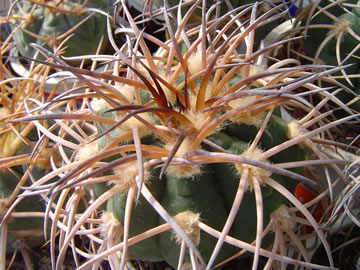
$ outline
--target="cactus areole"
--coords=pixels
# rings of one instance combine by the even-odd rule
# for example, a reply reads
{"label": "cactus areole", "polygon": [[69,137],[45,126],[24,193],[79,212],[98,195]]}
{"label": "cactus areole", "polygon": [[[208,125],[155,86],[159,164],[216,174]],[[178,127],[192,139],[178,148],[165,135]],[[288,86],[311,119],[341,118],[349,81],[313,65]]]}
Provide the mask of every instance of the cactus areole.
{"label": "cactus areole", "polygon": [[29,58],[33,58],[36,52],[30,43],[36,43],[52,51],[65,41],[62,45],[62,55],[68,57],[95,54],[100,45],[100,49],[104,49],[107,42],[107,28],[106,30],[108,6],[104,0],[91,0],[80,2],[75,0],[55,1],[50,1],[40,0],[38,1],[21,1],[15,5],[14,9],[10,16],[13,18],[13,30],[17,29],[14,36],[17,47],[21,54]]}

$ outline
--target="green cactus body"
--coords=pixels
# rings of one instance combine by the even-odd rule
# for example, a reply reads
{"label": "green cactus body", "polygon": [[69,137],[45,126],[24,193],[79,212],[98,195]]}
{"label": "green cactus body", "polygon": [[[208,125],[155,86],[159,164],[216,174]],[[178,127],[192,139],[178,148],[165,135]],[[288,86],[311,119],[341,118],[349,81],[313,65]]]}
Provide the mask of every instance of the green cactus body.
{"label": "green cactus body", "polygon": [[[23,240],[28,246],[33,247],[44,243],[43,224],[43,218],[27,217],[23,218],[10,218],[7,222],[8,229],[7,242],[7,252],[13,251],[13,243],[17,240]],[[9,205],[7,205],[7,199],[15,189],[21,176],[14,170],[9,170],[5,169],[0,171],[0,219],[2,219],[8,209]],[[32,212],[43,212],[44,208],[38,197],[25,197],[15,208],[15,212],[21,213]]]}
{"label": "green cactus body", "polygon": [[[133,211],[131,215],[129,237],[134,236],[147,230],[157,226],[159,223],[157,214],[152,208],[144,199],[140,199],[133,207],[134,207]],[[129,247],[129,252],[133,257],[137,258],[141,258],[145,261],[159,261],[163,260],[160,250],[159,243],[159,236],[154,236],[139,243]],[[116,218],[121,222],[123,222],[125,211],[126,198],[126,194],[120,193],[111,198],[107,203],[107,211],[113,212]]]}
{"label": "green cactus body", "polygon": [[[133,206],[134,210],[131,214],[129,237],[131,237],[144,232],[149,229],[156,227],[159,223],[159,217],[155,210],[151,206],[142,196]],[[158,261],[163,260],[160,249],[159,237],[158,235],[147,239],[139,243],[129,247],[129,253],[136,258],[141,258],[146,261]],[[107,201],[106,210],[113,213],[115,217],[121,222],[124,222],[125,209],[127,197],[126,192],[119,192]],[[165,181],[159,181],[159,179],[151,179],[148,185],[149,188],[153,193],[156,198],[160,199],[163,195],[165,187]]]}
{"label": "green cactus body", "polygon": [[[239,183],[240,176],[232,163],[216,163],[201,167],[201,173],[189,178],[175,176],[168,172],[162,179],[158,179],[158,171],[154,176],[149,186],[150,190],[172,217],[188,211],[200,214],[200,220],[212,227],[221,231],[232,206]],[[167,231],[129,247],[129,254],[135,258],[147,261],[154,261],[165,260],[175,268],[179,259],[180,244],[172,232]],[[209,140],[233,154],[240,154],[247,150],[251,141],[255,136],[258,128],[254,126],[234,124],[229,124],[223,130],[209,136]],[[243,200],[230,231],[229,235],[246,242],[250,243],[255,240],[257,219],[254,193],[250,190],[245,192]],[[147,202],[142,197],[138,202],[134,202],[131,216],[130,237],[160,225],[163,221]],[[260,144],[267,150],[287,140],[287,124],[277,116],[272,116]],[[281,204],[286,204],[286,199],[270,187],[265,185],[261,186],[264,208],[264,226],[269,222],[271,213],[277,209]],[[116,218],[123,222],[125,211],[126,193],[119,193],[108,200],[107,211],[114,213]],[[274,156],[274,162],[283,162],[293,160],[303,160],[305,153],[301,147],[295,146]],[[204,259],[209,260],[212,251],[216,243],[216,239],[201,231],[198,248]],[[271,176],[290,190],[294,190],[297,181],[278,175]],[[232,247],[225,244],[218,258],[218,262],[236,253]],[[263,246],[268,246],[273,241],[270,233],[263,240]],[[165,184],[166,188],[158,186]]]}
{"label": "green cactus body", "polygon": [[[255,137],[257,130],[256,126],[251,126],[235,124],[226,126],[225,131],[234,136],[231,137],[222,132],[217,133],[211,137],[211,141],[225,148],[229,153],[240,154],[247,150],[250,142],[249,139]],[[255,198],[253,192],[247,191],[244,196],[241,206],[234,221],[233,228],[234,235],[237,239],[241,239],[247,242],[252,242],[255,238],[256,217]],[[228,209],[232,206],[237,188],[239,184],[239,180],[240,176],[232,163],[219,163],[211,165],[215,172],[216,178],[220,184],[220,186],[227,204]],[[287,124],[281,119],[274,115],[271,118],[267,126],[267,130],[260,141],[260,146],[265,149],[269,149],[287,140]],[[278,208],[282,204],[286,203],[286,199],[277,192],[268,186],[264,185],[261,187],[264,207],[264,224],[268,223],[270,218],[270,214]],[[276,162],[281,162],[301,160],[305,159],[305,153],[302,148],[295,146],[283,151],[271,157],[271,161]],[[297,183],[292,180],[280,175],[272,175],[272,177],[292,191],[293,191]],[[218,139],[221,139],[224,143],[220,143]],[[246,216],[246,222],[243,221]]]}
{"label": "green cactus body", "polygon": [[[94,54],[99,46],[101,40],[103,37],[102,49],[104,49],[107,43],[106,25],[107,17],[103,14],[97,12],[82,10],[77,10],[80,6],[78,1],[65,1],[59,6],[52,7],[52,1],[43,1],[48,7],[42,6],[29,1],[21,1],[22,5],[18,12],[13,14],[14,18],[23,18],[28,21],[19,29],[15,33],[14,38],[17,46],[21,54],[32,59],[37,51],[29,44],[36,43],[52,51],[56,47],[66,38],[70,35],[68,34],[60,38],[59,37],[70,31],[73,36],[65,44],[66,49],[63,55],[67,57]],[[107,4],[102,0],[90,0],[85,8],[97,9],[100,11],[107,12],[108,8]],[[24,20],[14,20],[13,29],[19,26]],[[88,18],[76,30],[74,27],[88,16]]]}
{"label": "green cactus body", "polygon": [[[162,201],[162,204],[170,215],[174,216],[189,211],[196,213],[200,213],[200,219],[211,227],[221,230],[225,223],[227,215],[227,211],[222,194],[218,192],[219,187],[217,179],[215,179],[211,169],[205,166],[202,169],[203,172],[193,178],[179,178],[173,175],[166,175],[166,192]],[[179,258],[180,244],[175,238],[171,236],[171,232],[167,232],[160,235],[160,246],[163,257],[167,262],[173,266],[177,265]],[[200,241],[198,245],[199,250],[204,259],[208,260],[216,243],[216,239],[205,233],[200,233]],[[225,245],[221,253],[218,258],[219,261],[228,257],[233,254],[233,247]]]}

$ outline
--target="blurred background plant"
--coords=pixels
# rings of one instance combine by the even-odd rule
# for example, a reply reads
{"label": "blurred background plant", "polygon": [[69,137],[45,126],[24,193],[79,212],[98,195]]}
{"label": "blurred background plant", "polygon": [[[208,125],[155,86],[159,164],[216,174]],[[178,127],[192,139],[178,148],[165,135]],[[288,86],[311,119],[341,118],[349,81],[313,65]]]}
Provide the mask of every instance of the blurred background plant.
{"label": "blurred background plant", "polygon": [[359,64],[359,50],[360,30],[358,21],[359,19],[359,4],[357,0],[335,1],[321,0],[323,1],[312,1],[297,11],[297,15],[292,32],[293,35],[302,35],[305,37],[300,46],[297,46],[293,53],[304,61],[316,64],[323,64],[337,66],[347,66],[342,70],[333,74],[331,78],[336,79],[341,90],[335,89],[336,96],[350,107],[358,111],[359,110],[358,93],[359,72],[358,68]]}
{"label": "blurred background plant", "polygon": [[107,41],[107,19],[110,8],[104,0],[66,1],[12,1],[8,14],[12,29],[14,33],[13,37],[20,54],[30,59],[36,57],[36,50],[29,44],[36,43],[50,50],[57,50],[56,54],[62,55],[66,57],[94,54],[98,51],[102,52],[106,49]]}
{"label": "blurred background plant", "polygon": [[[1,238],[0,250],[1,256],[0,269],[6,269],[6,252],[14,253],[21,252],[27,268],[32,269],[32,265],[30,260],[29,249],[44,243],[43,226],[44,206],[37,197],[31,197],[24,199],[17,196],[22,192],[21,188],[29,185],[32,173],[37,177],[49,172],[50,167],[50,158],[53,148],[49,149],[46,145],[38,145],[39,151],[32,151],[37,144],[38,135],[34,123],[27,122],[15,123],[9,123],[9,120],[26,115],[26,111],[34,108],[23,100],[33,99],[44,101],[44,94],[38,75],[49,73],[49,68],[45,66],[32,67],[28,78],[17,78],[9,67],[9,54],[14,45],[12,41],[12,34],[8,32],[9,36],[2,34],[1,47],[1,57],[0,61],[1,69],[1,91],[0,98],[1,102],[0,113],[0,178],[0,198]],[[1,28],[6,32],[6,27]]]}

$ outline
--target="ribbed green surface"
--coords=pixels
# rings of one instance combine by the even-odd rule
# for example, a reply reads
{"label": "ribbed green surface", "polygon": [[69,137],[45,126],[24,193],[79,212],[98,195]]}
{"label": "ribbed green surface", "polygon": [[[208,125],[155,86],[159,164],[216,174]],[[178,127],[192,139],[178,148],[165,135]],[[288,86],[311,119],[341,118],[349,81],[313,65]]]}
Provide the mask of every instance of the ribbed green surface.
{"label": "ribbed green surface", "polygon": [[[187,210],[200,214],[200,220],[221,232],[233,203],[239,184],[240,176],[233,163],[215,163],[201,166],[202,173],[191,178],[179,178],[168,173],[161,179],[158,178],[158,171],[154,173],[151,182],[148,187],[157,199],[172,217]],[[176,242],[171,231],[168,231],[139,243],[129,248],[129,254],[138,259],[148,261],[165,260],[175,268],[179,258],[180,244]],[[258,131],[257,127],[237,124],[229,124],[223,130],[209,136],[209,140],[233,154],[240,154],[246,150]],[[257,219],[257,214],[254,191],[246,190],[239,209],[229,234],[238,239],[249,243],[255,240]],[[134,202],[131,214],[130,237],[155,227],[164,222],[146,200],[141,198],[138,202]],[[269,149],[286,141],[287,124],[277,116],[273,115],[259,144],[264,150]],[[265,227],[270,219],[270,214],[282,204],[286,204],[287,200],[269,186],[262,185],[261,189],[264,208],[263,216]],[[305,155],[304,150],[298,147],[294,146],[274,156],[271,161],[277,163],[303,160]],[[113,212],[121,222],[124,218],[126,199],[126,193],[116,195],[108,201],[107,210]],[[216,244],[217,239],[201,231],[200,243],[198,247],[201,254],[205,261],[209,259]],[[279,175],[270,176],[292,191],[296,185],[296,181]],[[233,247],[226,244],[218,257],[219,261],[236,253]],[[270,233],[263,241],[263,246],[268,246],[273,239]],[[213,148],[204,145],[204,149],[211,151],[217,151]],[[186,260],[190,260],[187,254]]]}

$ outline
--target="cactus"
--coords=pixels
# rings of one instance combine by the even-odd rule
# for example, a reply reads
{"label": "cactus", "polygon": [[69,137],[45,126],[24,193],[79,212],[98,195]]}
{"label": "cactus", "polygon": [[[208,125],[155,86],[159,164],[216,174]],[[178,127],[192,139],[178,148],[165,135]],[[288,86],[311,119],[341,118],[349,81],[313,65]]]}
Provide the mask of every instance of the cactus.
{"label": "cactus", "polygon": [[360,2],[353,0],[332,2],[323,0],[307,7],[299,16],[302,21],[302,26],[298,29],[305,29],[306,36],[304,46],[306,56],[311,57],[313,62],[336,66],[347,66],[344,70],[332,75],[342,84],[341,86],[344,90],[340,91],[336,96],[345,103],[349,104],[354,109],[359,110],[359,103],[357,99],[359,92],[359,80],[358,76],[359,72],[359,41],[360,27],[359,22],[360,10],[358,6]]}
{"label": "cactus", "polygon": [[[43,223],[43,219],[45,206],[39,196],[26,196],[26,191],[21,198],[17,196],[36,179],[40,178],[50,172],[52,162],[57,162],[56,149],[47,147],[48,140],[44,145],[39,139],[35,124],[31,122],[22,122],[10,123],[11,120],[25,115],[31,110],[36,109],[37,105],[29,100],[43,99],[43,84],[39,85],[39,74],[45,75],[44,80],[49,71],[48,67],[38,65],[34,70],[30,69],[29,77],[23,78],[15,77],[3,61],[12,46],[9,38],[2,43],[1,72],[1,80],[0,87],[1,91],[0,106],[0,219],[1,225],[0,268],[4,269],[11,266],[7,265],[6,255],[22,253],[25,266],[29,269],[33,269],[28,253],[29,249],[45,243]],[[38,123],[49,127],[50,122],[45,120]]]}
{"label": "cactus", "polygon": [[338,224],[335,226],[346,227],[350,221],[359,227],[360,227],[360,221],[358,212],[359,204],[359,188],[360,186],[357,166],[359,159],[357,155],[352,155],[349,159],[354,160],[352,164],[345,168],[346,176],[346,186],[339,193],[331,208],[331,214],[328,220],[326,225],[333,225],[336,223]]}
{"label": "cactus", "polygon": [[[320,112],[332,95],[314,83],[341,68],[320,71],[326,67],[318,65],[301,65],[296,59],[288,59],[269,64],[266,57],[268,52],[285,44],[287,40],[255,49],[254,44],[257,26],[264,24],[273,16],[277,16],[280,7],[274,7],[265,12],[260,12],[261,3],[240,8],[238,17],[221,16],[194,29],[185,30],[186,20],[174,30],[167,13],[163,13],[170,39],[165,42],[151,38],[160,47],[153,56],[143,40],[147,37],[137,27],[127,8],[122,6],[131,28],[121,31],[136,36],[136,44],[129,38],[122,48],[115,48],[119,54],[104,59],[114,61],[114,68],[98,73],[68,66],[58,57],[40,46],[35,47],[53,59],[56,63],[36,61],[54,68],[72,72],[78,81],[74,88],[53,99],[35,114],[11,121],[55,120],[60,130],[51,134],[39,129],[62,149],[66,147],[72,151],[71,155],[62,155],[64,163],[32,185],[35,192],[41,188],[48,205],[45,217],[51,219],[50,248],[55,251],[55,236],[59,235],[59,255],[52,260],[53,267],[60,269],[69,245],[74,246],[76,235],[87,235],[91,244],[85,250],[74,249],[75,258],[79,255],[90,258],[79,269],[97,265],[107,257],[110,266],[123,268],[129,258],[150,261],[164,260],[171,265],[180,269],[190,266],[194,269],[211,268],[250,254],[253,258],[252,268],[256,270],[261,256],[268,257],[267,267],[279,262],[284,267],[291,264],[317,269],[328,267],[312,264],[302,240],[309,237],[304,227],[310,225],[324,247],[330,267],[334,267],[330,249],[323,230],[310,212],[310,208],[326,201],[326,193],[332,194],[333,181],[329,176],[324,183],[316,177],[320,169],[326,176],[330,170],[336,172],[340,179],[345,177],[337,164],[349,164],[347,160],[330,158],[332,153],[340,146],[325,138],[326,132],[357,115],[334,121],[327,118],[329,114]],[[299,182],[312,186],[320,195],[305,205],[292,193]],[[322,91],[329,95],[315,107],[304,98]],[[80,108],[74,102],[60,113],[56,111],[64,101],[73,100],[80,97],[84,98]],[[299,253],[298,260],[288,257],[287,248]],[[73,96],[79,84],[90,89]],[[86,210],[77,214],[81,199],[87,204]],[[301,119],[294,118],[293,110],[304,115]],[[225,26],[214,32],[219,22]],[[83,130],[84,125],[89,127],[90,133]],[[59,175],[59,179],[51,183],[52,178]]]}
{"label": "cactus", "polygon": [[15,32],[14,39],[18,49],[22,55],[32,59],[37,51],[30,45],[33,43],[39,44],[49,49],[56,51],[66,57],[94,54],[99,50],[100,52],[105,49],[107,42],[106,28],[108,7],[105,1],[101,0],[86,0],[81,2],[77,1],[68,0],[66,1],[15,1],[10,13],[9,17],[12,22],[12,27]]}
{"label": "cactus", "polygon": [[[18,218],[20,217],[12,218],[10,217],[7,222],[8,238],[8,242],[6,246],[7,252],[10,252],[14,249],[13,244],[14,240],[22,240],[30,247],[38,246],[44,243],[43,234],[43,218],[30,217]],[[15,171],[5,170],[0,170],[0,183],[1,197],[0,201],[1,209],[1,215],[0,217],[2,220],[11,204],[8,199],[16,189],[17,184],[21,179],[20,174]],[[24,214],[34,212],[43,212],[44,208],[41,204],[37,197],[32,196],[20,202],[15,208],[15,212]]]}
{"label": "cactus", "polygon": [[43,225],[43,221],[45,206],[39,196],[26,196],[26,193],[19,197],[21,190],[27,187],[32,179],[38,179],[49,173],[50,165],[50,156],[56,157],[56,149],[51,149],[47,148],[43,149],[40,154],[36,154],[31,158],[31,153],[32,147],[28,146],[23,146],[18,149],[15,155],[10,158],[1,158],[2,164],[0,170],[0,206],[1,238],[2,240],[0,252],[2,259],[0,266],[4,266],[6,254],[16,254],[19,250],[22,254],[26,267],[31,267],[32,261],[27,259],[28,253],[27,249],[38,247],[46,243],[46,241],[44,237],[45,233]]}

